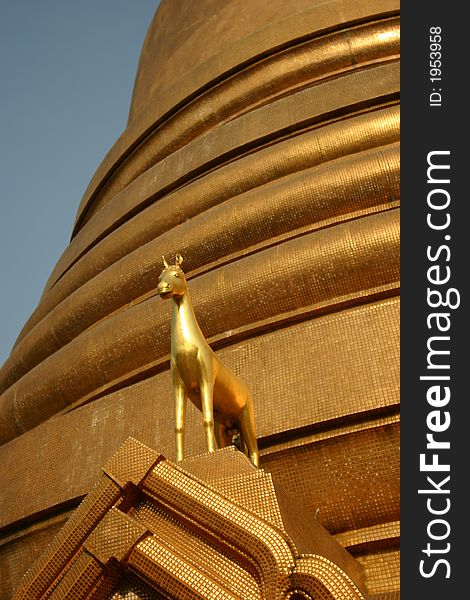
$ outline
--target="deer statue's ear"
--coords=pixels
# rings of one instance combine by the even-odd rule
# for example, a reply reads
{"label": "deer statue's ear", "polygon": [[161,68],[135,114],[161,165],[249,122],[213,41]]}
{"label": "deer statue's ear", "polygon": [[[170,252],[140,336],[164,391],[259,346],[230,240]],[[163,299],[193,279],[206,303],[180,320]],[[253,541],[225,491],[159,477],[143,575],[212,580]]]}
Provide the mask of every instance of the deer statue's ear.
{"label": "deer statue's ear", "polygon": [[183,258],[180,253],[177,253],[175,257],[175,264],[179,266],[183,263]]}
{"label": "deer statue's ear", "polygon": [[167,267],[169,266],[164,256],[162,254],[162,260],[165,268],[169,268]]}

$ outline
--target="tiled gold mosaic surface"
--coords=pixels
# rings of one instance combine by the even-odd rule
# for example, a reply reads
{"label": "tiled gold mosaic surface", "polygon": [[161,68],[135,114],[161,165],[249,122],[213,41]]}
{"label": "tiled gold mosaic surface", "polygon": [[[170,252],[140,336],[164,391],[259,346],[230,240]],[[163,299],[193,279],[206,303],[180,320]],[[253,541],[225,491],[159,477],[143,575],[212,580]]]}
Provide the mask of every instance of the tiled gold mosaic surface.
{"label": "tiled gold mosaic surface", "polygon": [[318,519],[331,533],[360,529],[367,526],[399,520],[399,426],[396,424],[383,427],[366,430],[312,444],[308,444],[265,456],[262,464],[286,490],[297,497]]}
{"label": "tiled gold mosaic surface", "polygon": [[[192,90],[201,88],[221,72],[229,72],[236,65],[249,63],[252,57],[260,56],[268,47],[277,50],[293,46],[293,40],[301,40],[307,37],[317,38],[330,29],[340,29],[340,25],[355,21],[370,20],[372,15],[388,15],[397,13],[398,5],[394,2],[380,0],[371,5],[365,2],[326,2],[315,0],[266,1],[253,3],[248,9],[242,0],[237,0],[210,8],[214,18],[212,22],[206,21],[206,3],[202,2],[199,9],[189,4],[184,15],[172,9],[171,2],[166,2],[166,10],[156,13],[151,28],[151,32],[156,32],[172,23],[173,29],[165,44],[161,44],[158,35],[149,35],[145,41],[143,54],[139,66],[131,111],[131,125],[137,120],[151,119],[150,123],[156,121],[156,115],[161,115],[184,98],[188,88]],[[190,37],[183,34],[189,23],[194,26]],[[215,20],[218,35],[212,35]],[[192,64],[188,64],[187,55],[193,58]],[[247,17],[241,20],[240,13]]]}
{"label": "tiled gold mosaic surface", "polygon": [[[120,448],[120,451],[114,454],[106,463],[103,468],[104,473],[119,485],[123,487],[125,483],[129,482],[138,487],[150,471],[163,457],[156,451],[151,449],[134,439],[128,438]],[[125,452],[127,446],[131,448],[133,452]]]}
{"label": "tiled gold mosaic surface", "polygon": [[[395,60],[378,64],[371,64],[365,69],[354,70],[340,78],[327,79],[319,84],[306,87],[258,107],[209,131],[172,154],[160,157],[169,160],[158,169],[163,171],[163,184],[167,178],[172,189],[180,187],[185,181],[193,179],[198,173],[223,165],[229,160],[262,147],[271,139],[282,138],[285,131],[295,134],[318,124],[344,118],[344,113],[353,116],[366,110],[375,110],[398,100],[397,73],[399,68]],[[80,245],[87,247],[97,239],[105,221],[115,224],[117,215],[128,216],[131,200],[118,208],[115,201],[122,194],[117,192],[102,210],[98,220],[92,219],[78,232],[66,256],[59,263],[48,284],[53,284],[54,280],[67,265]],[[183,163],[177,170],[174,164],[177,158]],[[141,186],[143,182],[136,183],[132,182],[129,187]],[[155,167],[153,162],[148,171]]]}
{"label": "tiled gold mosaic surface", "polygon": [[[62,510],[88,492],[107,459],[130,434],[173,458],[173,412],[168,375],[169,307],[154,296],[161,254],[183,253],[197,315],[205,333],[227,365],[247,382],[255,397],[257,430],[264,466],[305,503],[326,527],[363,560],[373,584],[373,600],[395,600],[398,584],[387,557],[397,551],[398,490],[399,312],[399,205],[398,4],[395,0],[262,0],[189,3],[185,11],[175,11],[171,1],[164,0],[147,37],[137,77],[129,125],[96,172],[79,208],[74,236],[47,282],[44,294],[0,374],[0,466],[4,504],[0,524],[0,561],[14,580],[21,570],[20,559],[42,549],[54,530],[55,509]],[[191,455],[204,451],[199,416],[190,406],[186,446]],[[235,491],[227,480],[223,491],[230,497]],[[145,468],[138,467],[135,481],[145,478]]]}
{"label": "tiled gold mosaic surface", "polygon": [[[203,479],[163,459],[156,463],[141,481],[142,492],[136,496],[130,481],[124,481],[110,506],[108,487],[115,489],[115,483],[105,475],[68,521],[51,545],[20,583],[13,598],[105,598],[127,583],[122,577],[124,570],[129,569],[168,598],[210,598],[239,599],[288,598],[294,589],[300,588],[325,600],[362,600],[365,583],[361,567],[309,514],[304,515],[307,536],[301,531],[302,543],[314,553],[302,554],[297,547],[297,533],[291,538],[284,527],[296,515],[298,500],[284,501],[267,520],[256,511],[264,498],[270,498],[269,505],[276,506],[276,496],[268,475],[251,467],[260,483],[254,487],[240,461],[238,451],[232,448],[205,455],[203,462],[208,463],[207,474],[211,479],[214,469],[210,461],[215,460],[215,469],[233,479],[242,465],[238,486],[260,497],[247,509],[242,501],[232,500],[217,493],[206,484],[201,466],[193,463]],[[107,469],[133,464],[133,454],[139,464],[145,447],[130,438],[108,464]],[[122,479],[122,472],[108,475],[114,480]],[[119,504],[128,515],[116,507],[121,496],[125,500]],[[315,535],[307,533],[311,527]]]}
{"label": "tiled gold mosaic surface", "polygon": [[127,515],[117,508],[114,507],[109,510],[84,543],[84,548],[101,563],[106,565],[111,558],[115,558],[119,561],[125,561],[132,547],[149,535],[149,532],[146,527],[134,519],[129,518]]}
{"label": "tiled gold mosaic surface", "polygon": [[[377,147],[385,147],[399,140],[399,111],[397,105],[356,116],[282,140],[212,171],[176,191],[162,197],[112,231],[96,245],[88,249],[85,260],[77,261],[48,292],[28,322],[27,330],[31,329],[56,306],[75,291],[74,303],[92,302],[91,298],[85,299],[90,292],[90,285],[84,286],[93,276],[98,276],[93,285],[103,286],[112,272],[106,269],[123,257],[126,261],[126,279],[119,285],[122,292],[107,299],[116,308],[154,288],[154,270],[141,267],[169,248],[164,240],[175,233],[174,228],[195,216],[223,202],[247,193],[251,195],[261,193],[267,184],[303,171],[323,164],[328,170],[328,162],[338,158]],[[85,327],[96,320],[100,303],[96,302],[82,316],[84,321],[70,321],[66,332],[60,324],[65,317],[67,304],[56,310],[35,332],[34,336],[41,338],[46,346],[50,344],[45,337],[52,316],[61,333],[56,343],[64,342],[77,333],[77,327]],[[217,253],[214,259],[201,244],[192,251],[185,246],[185,263],[191,271],[204,269],[206,261],[212,262],[221,252],[213,248]],[[386,187],[378,198],[390,201],[397,196],[396,167],[394,163],[387,167],[390,179],[390,193],[388,197]],[[32,352],[33,343],[30,337],[28,342],[16,347],[10,363],[11,372],[8,381],[13,381],[20,366],[13,360],[16,353]],[[146,187],[141,190],[142,198],[135,190],[129,194],[129,202],[146,204],[157,190]],[[149,179],[149,185],[160,185],[160,175]],[[5,385],[7,374],[3,370],[1,381]],[[295,219],[284,224],[295,228]],[[140,266],[140,271],[132,264],[135,259]],[[163,233],[163,247],[157,246]],[[41,350],[37,346],[35,356]],[[373,202],[373,197],[369,196],[369,202]],[[106,293],[102,286],[101,293]]]}
{"label": "tiled gold mosaic surface", "polygon": [[[297,461],[298,467],[292,471],[292,463],[288,462],[284,467],[285,473],[289,473],[289,478],[281,477],[283,486],[290,485],[290,491],[294,493],[295,497],[306,503],[310,506],[312,512],[316,513],[321,523],[328,524],[324,519],[335,510],[336,495],[334,479],[334,472],[331,476],[331,484],[325,485],[326,480],[323,474],[329,475],[327,467],[334,463],[334,461],[326,466],[321,464],[325,452],[316,446],[319,444],[310,444],[311,452],[309,455],[303,452],[303,460]],[[388,525],[379,525],[353,531],[351,529],[338,536],[343,545],[355,551],[354,547],[360,545],[365,546],[367,552],[376,552],[377,549],[387,544],[387,539],[391,539],[392,546],[396,544],[397,528],[395,524],[391,523]],[[345,483],[348,489],[349,500],[353,515],[357,514],[359,510],[363,511],[362,503],[364,499],[364,481],[345,478]],[[207,469],[203,468],[204,459],[188,459],[187,464],[201,476],[207,476]],[[209,477],[215,481],[210,485],[222,485],[222,490],[230,487],[230,479],[226,482],[216,483],[222,478],[222,470],[214,469]],[[372,512],[368,517],[375,520],[380,519],[392,518],[397,513],[389,510],[389,516]],[[359,497],[351,496],[353,490],[362,492]],[[326,438],[330,444],[338,445],[334,438]],[[368,468],[372,473],[378,464],[372,463]],[[352,528],[356,522],[351,521],[345,526]],[[372,455],[370,449],[365,448],[366,455]],[[397,511],[398,503],[398,497],[395,497],[395,506]],[[336,507],[339,510],[344,510],[345,504]],[[345,454],[350,452],[349,446],[345,447]],[[246,462],[245,458],[240,454],[240,461]],[[318,458],[312,462],[311,457],[309,461],[308,456]],[[383,465],[379,465],[382,470],[388,470]],[[321,507],[322,498],[325,498],[324,505]],[[342,516],[347,519],[349,512]],[[368,519],[367,515],[363,515],[363,520]],[[275,473],[279,474],[281,469],[277,469]],[[265,460],[269,459],[269,455],[265,455]],[[382,512],[385,507],[379,505]],[[334,456],[329,449],[329,455]],[[356,487],[351,487],[350,481]],[[317,484],[317,477],[321,480]],[[377,569],[374,575],[377,578]],[[197,556],[199,556],[200,551],[198,551]],[[362,432],[358,433],[353,435],[358,435]],[[361,460],[358,456],[357,460]],[[198,463],[202,464],[198,467]],[[328,499],[332,499],[330,503]],[[8,594],[5,598],[9,598]],[[244,476],[249,476],[248,473]]]}
{"label": "tiled gold mosaic surface", "polygon": [[[79,600],[85,600],[89,595],[98,582],[102,572],[102,566],[84,551],[80,550],[63,577],[55,588],[51,593],[44,594],[52,600],[64,600],[72,598]],[[35,594],[36,590],[32,586],[25,598],[31,597],[30,594]]]}
{"label": "tiled gold mosaic surface", "polygon": [[175,553],[191,565],[192,569],[196,569],[203,574],[214,577],[220,582],[217,573],[229,570],[231,586],[235,589],[256,590],[258,584],[252,573],[246,571],[246,560],[238,560],[228,548],[224,549],[220,545],[204,537],[174,516],[170,515],[166,511],[149,500],[142,500],[136,507],[136,517],[143,522],[153,531],[159,532],[160,538],[165,540],[166,551]]}
{"label": "tiled gold mosaic surface", "polygon": [[[256,337],[220,351],[221,359],[249,384],[255,398],[257,431],[260,438],[307,426],[325,427],[321,424],[341,419],[345,425],[358,413],[383,410],[397,405],[399,386],[398,357],[398,303],[395,298],[378,303],[367,305],[304,322]],[[163,373],[140,383],[126,388],[43,425],[0,448],[0,470],[4,488],[5,509],[1,516],[3,526],[46,507],[86,494],[99,472],[99,467],[130,434],[151,446],[158,448],[170,458],[174,456],[173,413],[168,373]],[[199,415],[189,406],[187,442],[190,455],[205,451]],[[281,379],[286,383],[283,402],[273,403]],[[25,484],[32,491],[19,505],[15,499]],[[356,352],[351,351],[351,343],[339,342],[354,334]],[[309,369],[298,369],[299,361],[308,361]],[[360,372],[362,377],[351,380],[350,372]],[[264,370],[266,378],[257,379],[256,374]],[[279,443],[278,438],[262,446]],[[312,377],[317,383],[312,390]],[[86,459],[83,453],[80,448],[86,448]],[[43,464],[49,465],[44,473]]]}
{"label": "tiled gold mosaic surface", "polygon": [[[247,382],[258,380],[256,366],[262,351],[270,357],[269,361],[272,365],[269,377],[263,378],[255,388],[251,385],[256,403],[262,405],[263,388],[273,383],[276,377],[282,377],[280,370],[277,375],[275,369],[281,369],[286,357],[293,366],[289,369],[284,368],[284,378],[297,378],[296,358],[301,354],[308,364],[319,384],[312,387],[309,371],[305,371],[300,375],[305,391],[300,388],[283,390],[283,395],[293,396],[303,403],[303,393],[318,395],[321,403],[338,402],[350,395],[348,402],[366,403],[368,397],[375,405],[377,396],[390,397],[397,403],[398,379],[398,364],[391,361],[392,357],[398,358],[398,306],[387,303],[382,306],[367,305],[354,311],[321,319],[305,326],[303,332],[301,326],[294,328],[291,334],[287,329],[280,330],[278,335],[268,339],[279,343],[278,351],[274,352],[267,346],[268,340],[256,338],[252,343],[239,344],[245,351],[238,352],[238,357],[244,364],[237,364],[236,369],[245,372]],[[65,390],[60,387],[61,381],[67,390],[75,383],[67,398],[70,403],[79,400],[81,391],[88,390],[100,381],[104,384],[102,369],[108,369],[109,374],[116,368],[111,360],[120,354],[118,364],[129,354],[134,365],[138,359],[134,356],[145,356],[144,372],[152,366],[151,356],[146,356],[145,346],[152,341],[151,317],[155,316],[146,310],[145,305],[137,305],[143,307],[148,326],[143,321],[140,336],[121,340],[119,350],[111,345],[106,349],[108,341],[105,336],[99,344],[110,353],[101,361],[96,353],[94,363],[87,363],[85,357],[82,372],[77,362],[73,363],[73,345],[66,346],[67,353],[63,356],[54,355],[55,364],[47,379],[39,383],[39,367],[30,372],[32,376],[23,378],[2,396],[6,401],[12,397],[12,411],[16,406],[24,415],[24,420],[30,421],[43,417],[44,411],[55,411],[54,396],[63,406]],[[168,338],[169,314],[164,320],[162,315],[161,338],[162,353],[168,350]],[[335,336],[348,334],[358,343],[357,352],[351,352],[349,342]],[[313,292],[308,286],[310,281],[306,279],[297,281],[303,286],[298,290],[299,297],[305,291]],[[4,425],[10,430],[22,428],[20,416],[15,420]],[[280,276],[278,280],[272,282],[271,293],[275,293],[285,283]],[[349,365],[358,372],[364,372],[364,378],[351,377],[351,372],[345,369]],[[242,292],[238,295],[231,293],[233,305],[242,301]],[[255,362],[252,368],[247,361],[252,354]],[[20,387],[24,390],[24,396],[15,396]],[[283,348],[298,340],[301,345]],[[268,298],[257,297],[259,301],[268,304]],[[251,302],[252,311],[256,310],[255,297]],[[336,356],[344,358],[344,366],[338,362]],[[80,380],[86,373],[89,382]],[[127,377],[139,375],[134,370]],[[328,371],[324,375],[321,371],[322,367]],[[370,382],[372,387],[368,389],[366,382]],[[236,282],[232,279],[234,293]],[[205,302],[211,301],[208,294]],[[223,306],[220,310],[220,318],[223,313]],[[299,278],[303,277],[299,267]],[[234,327],[241,323],[234,321]],[[100,393],[105,394],[106,386]],[[26,412],[28,407],[34,412]],[[311,408],[317,405],[312,401]]]}
{"label": "tiled gold mosaic surface", "polygon": [[[357,557],[357,559],[363,566],[366,572],[369,592],[374,599],[374,594],[378,595],[387,593],[394,594],[400,585],[400,555],[398,550],[393,551],[385,551],[380,553]],[[381,596],[378,597],[382,600]]]}
{"label": "tiled gold mosaic surface", "polygon": [[147,137],[144,158],[140,148],[126,162],[105,189],[99,191],[84,217],[85,222],[109,200],[138,175],[170,152],[177,151],[190,140],[225,121],[256,108],[261,95],[272,102],[287,90],[291,95],[294,89],[317,83],[330,75],[356,69],[356,65],[393,59],[398,53],[397,19],[389,19],[352,28],[345,32],[338,32],[296,45],[261,61],[245,67],[235,80],[224,81],[212,87],[163,123]]}
{"label": "tiled gold mosaic surface", "polygon": [[335,535],[335,539],[353,555],[358,555],[370,552],[376,552],[383,547],[390,547],[394,545],[398,547],[400,536],[400,524],[397,520],[396,522],[389,522],[376,525]]}
{"label": "tiled gold mosaic surface", "polygon": [[38,524],[36,524],[37,530],[30,528],[25,528],[25,531],[18,527],[15,534],[11,534],[10,539],[2,537],[0,549],[0,597],[3,600],[11,600],[14,591],[19,584],[21,579],[25,573],[38,558],[50,542],[58,533],[69,513],[66,516],[62,516],[58,522],[52,518],[49,525],[42,523],[40,529]]}
{"label": "tiled gold mosaic surface", "polygon": [[45,548],[40,560],[30,567],[22,581],[22,587],[28,590],[26,596],[20,596],[28,599],[40,598],[59,574],[67,571],[70,559],[81,547],[82,543],[111,507],[118,502],[121,496],[121,490],[115,483],[106,477],[102,476],[92,490],[53,540],[51,544]]}
{"label": "tiled gold mosaic surface", "polygon": [[[82,202],[82,209],[86,206],[105,174],[135,139],[137,133],[149,128],[177,104],[184,104],[194,91],[205,92],[213,81],[223,75],[241,72],[242,78],[249,63],[264,61],[265,56],[295,45],[306,36],[317,38],[329,29],[350,29],[353,21],[374,21],[398,12],[398,4],[394,1],[382,1],[373,3],[352,1],[333,1],[317,3],[303,1],[299,6],[299,1],[283,3],[279,0],[272,3],[260,0],[252,4],[249,17],[242,0],[228,4],[229,15],[219,8],[215,21],[217,30],[224,32],[220,38],[209,33],[201,25],[191,12],[185,12],[185,24],[183,29],[178,28],[178,15],[173,12],[170,21],[174,18],[174,31],[170,37],[178,38],[179,32],[186,29],[190,23],[194,23],[192,34],[175,54],[170,52],[171,58],[165,66],[156,58],[158,42],[152,41],[153,35],[147,38],[152,49],[149,53],[146,47],[146,59],[141,63],[138,76],[139,86],[155,86],[157,81],[164,81],[151,73],[160,73],[163,68],[168,69],[164,85],[165,93],[146,94],[139,101],[138,119],[131,122],[127,132],[118,141],[92,181]],[[202,63],[196,66],[193,60],[188,64],[187,56],[200,56],[201,50],[205,55]],[[224,38],[228,27],[239,31],[235,36],[229,35],[230,43]],[[265,85],[254,97],[269,95],[270,86]],[[208,37],[220,40],[214,44],[207,44]],[[182,76],[175,80],[174,67]],[[168,12],[164,18],[166,32],[168,25]],[[361,62],[361,57],[357,56],[350,62]],[[376,37],[372,42],[376,46],[381,44]],[[209,11],[213,15],[214,7],[212,3]],[[237,83],[237,78],[232,78],[234,87]],[[165,56],[173,42],[164,51]],[[153,27],[159,27],[158,19]]]}
{"label": "tiled gold mosaic surface", "polygon": [[[394,143],[380,148],[354,154],[343,159],[330,162],[315,168],[305,169],[294,175],[277,180],[268,187],[264,186],[221,203],[151,241],[100,273],[91,281],[85,283],[47,314],[16,348],[2,372],[2,390],[7,387],[29,369],[108,314],[125,309],[130,300],[141,301],[145,294],[154,291],[156,276],[161,266],[160,256],[170,247],[180,246],[182,252],[191,259],[190,270],[208,261],[224,260],[245,250],[246,239],[242,232],[250,229],[250,244],[258,248],[271,243],[273,237],[285,239],[350,218],[350,213],[365,214],[381,211],[394,206],[398,197],[398,147]],[[144,228],[155,227],[163,218],[145,211],[141,215]],[[114,243],[118,252],[123,252],[122,237],[123,231],[117,230]],[[355,173],[356,183],[345,190],[344,182],[351,171]],[[57,295],[60,288],[64,288],[66,282],[62,278],[52,292]],[[87,268],[91,268],[92,250],[84,263]],[[103,249],[100,243],[99,264],[103,269]],[[295,209],[297,219],[286,219],[283,215],[292,213]],[[159,202],[150,207],[163,210]],[[233,222],[230,231],[225,226],[227,221]],[[269,218],[270,228],[264,227]],[[220,190],[216,197],[220,203]],[[142,273],[142,264],[147,265]]]}

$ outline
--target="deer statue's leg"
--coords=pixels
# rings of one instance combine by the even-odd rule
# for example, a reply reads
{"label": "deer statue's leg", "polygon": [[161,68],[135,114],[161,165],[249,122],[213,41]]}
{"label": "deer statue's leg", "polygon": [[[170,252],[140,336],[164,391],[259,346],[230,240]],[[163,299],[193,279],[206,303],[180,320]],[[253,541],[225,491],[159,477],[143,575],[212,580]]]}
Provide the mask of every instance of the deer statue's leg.
{"label": "deer statue's leg", "polygon": [[171,369],[173,384],[175,411],[175,426],[176,448],[176,460],[179,461],[183,460],[184,456],[184,436],[185,416],[187,395],[184,383],[180,376],[176,367],[172,360]]}
{"label": "deer statue's leg", "polygon": [[214,381],[211,368],[206,368],[202,375],[202,379],[200,383],[200,390],[201,404],[204,428],[208,451],[213,452],[217,450],[217,444],[214,430],[213,397]]}
{"label": "deer statue's leg", "polygon": [[175,423],[176,445],[176,460],[181,462],[184,458],[184,433],[185,421],[186,399],[186,393],[184,387],[175,389]]}
{"label": "deer statue's leg", "polygon": [[254,416],[253,402],[251,398],[248,398],[246,405],[240,420],[240,426],[242,445],[243,448],[253,464],[257,467],[259,467],[259,452],[255,433]]}
{"label": "deer statue's leg", "polygon": [[240,436],[239,447],[241,452],[248,456],[249,456],[249,451],[244,439],[243,432],[243,428],[240,424]]}

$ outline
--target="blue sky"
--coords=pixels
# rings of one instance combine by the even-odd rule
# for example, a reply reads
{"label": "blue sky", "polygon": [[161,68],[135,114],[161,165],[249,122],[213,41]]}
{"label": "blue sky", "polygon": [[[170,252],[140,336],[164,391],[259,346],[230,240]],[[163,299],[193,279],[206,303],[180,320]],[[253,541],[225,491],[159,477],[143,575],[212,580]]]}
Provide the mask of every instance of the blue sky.
{"label": "blue sky", "polygon": [[125,128],[137,65],[145,34],[158,5],[158,0],[15,0],[0,2],[0,71],[1,75],[0,132],[0,366],[5,361],[21,328],[36,306],[45,283],[59,257],[68,244],[77,208],[91,177],[107,152]]}

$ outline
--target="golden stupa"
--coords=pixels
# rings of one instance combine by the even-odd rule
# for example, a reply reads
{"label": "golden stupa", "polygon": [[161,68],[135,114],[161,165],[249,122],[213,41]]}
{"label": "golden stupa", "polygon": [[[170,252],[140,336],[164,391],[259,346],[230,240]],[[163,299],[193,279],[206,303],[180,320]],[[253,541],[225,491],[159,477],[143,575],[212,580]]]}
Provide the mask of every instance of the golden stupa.
{"label": "golden stupa", "polygon": [[[206,338],[226,365],[249,386],[254,398],[260,465],[363,566],[370,600],[399,599],[399,7],[397,0],[197,0],[162,0],[144,41],[127,127],[96,171],[79,207],[72,238],[47,282],[40,303],[27,322],[0,373],[0,472],[2,503],[0,530],[0,599],[10,598],[27,570],[56,535],[101,474],[101,468],[130,436],[175,460],[174,414],[169,373],[170,307],[157,296],[162,254],[172,258],[181,251],[197,318]],[[195,456],[207,451],[198,413],[191,405],[187,414],[186,456]]]}

